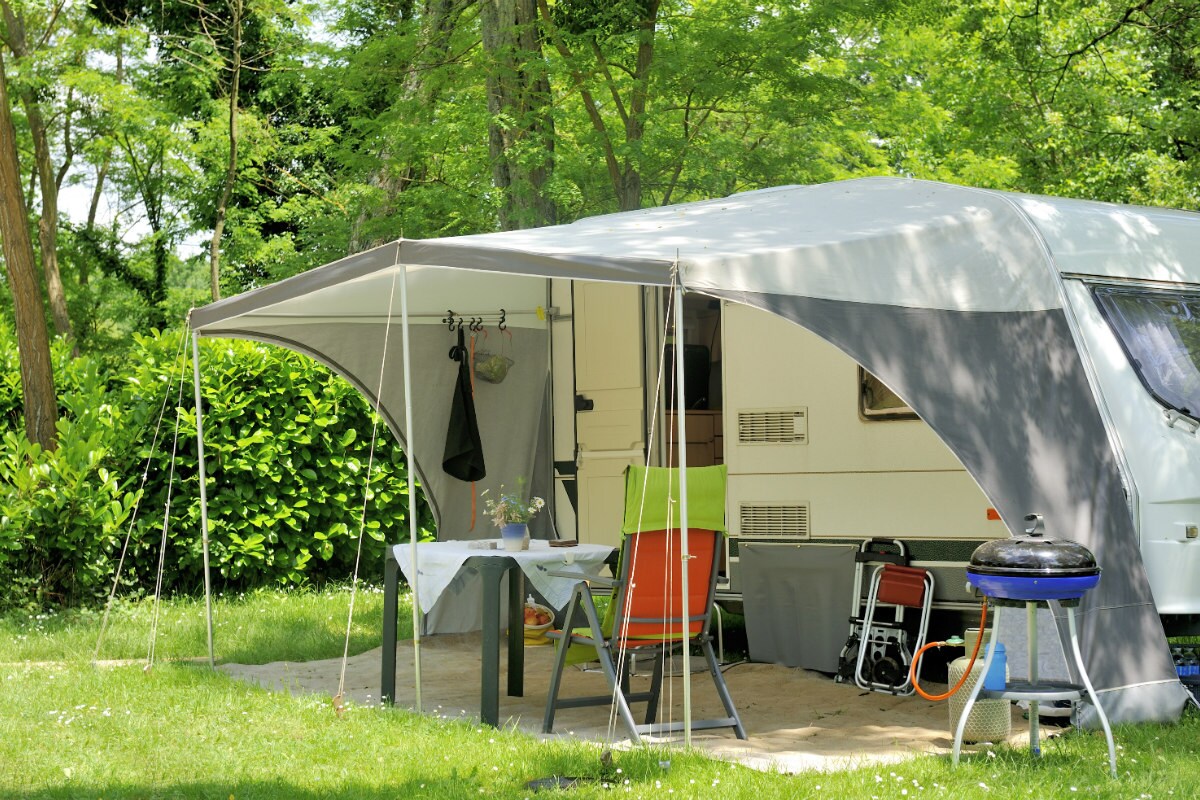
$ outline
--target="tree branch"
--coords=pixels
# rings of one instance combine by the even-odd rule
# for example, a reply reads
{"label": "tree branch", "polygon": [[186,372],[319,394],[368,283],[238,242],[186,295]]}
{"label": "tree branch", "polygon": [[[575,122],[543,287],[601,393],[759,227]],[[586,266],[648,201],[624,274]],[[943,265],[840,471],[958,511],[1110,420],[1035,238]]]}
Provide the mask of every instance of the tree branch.
{"label": "tree branch", "polygon": [[1097,47],[1101,43],[1129,23],[1134,14],[1145,11],[1157,1],[1155,0],[1144,0],[1136,5],[1127,7],[1123,15],[1108,29],[1095,36],[1088,42],[1073,50],[1058,55],[1057,57],[1065,59],[1058,71],[1058,77],[1051,92],[1051,101],[1052,103],[1074,59]]}
{"label": "tree branch", "polygon": [[608,129],[599,113],[596,102],[585,84],[585,76],[573,66],[574,56],[566,45],[552,19],[547,0],[537,0],[538,10],[551,40],[569,68],[576,88],[580,93],[586,111],[594,129],[600,135],[607,168],[615,191],[619,194],[623,181],[620,166],[617,160]]}
{"label": "tree branch", "polygon": [[594,36],[591,40],[591,45],[595,59],[613,100],[618,114],[623,124],[628,124],[628,115],[616,84],[602,51]]}

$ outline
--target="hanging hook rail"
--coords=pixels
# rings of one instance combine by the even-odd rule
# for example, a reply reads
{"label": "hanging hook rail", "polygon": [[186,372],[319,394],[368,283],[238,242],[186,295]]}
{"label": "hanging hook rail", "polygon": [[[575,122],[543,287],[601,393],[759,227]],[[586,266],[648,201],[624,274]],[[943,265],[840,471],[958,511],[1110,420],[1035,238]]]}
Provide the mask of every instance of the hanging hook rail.
{"label": "hanging hook rail", "polygon": [[[507,330],[507,310],[502,308],[497,312],[477,312],[467,315],[456,312],[452,309],[448,309],[446,315],[441,318],[441,322],[447,325],[450,332],[455,332],[465,327],[470,332],[482,332],[488,322],[495,322],[498,330],[503,331]],[[513,312],[517,314],[537,315],[544,318],[556,316],[558,310],[555,306],[550,308],[541,308],[534,310]],[[411,317],[431,316],[419,314],[410,314]]]}

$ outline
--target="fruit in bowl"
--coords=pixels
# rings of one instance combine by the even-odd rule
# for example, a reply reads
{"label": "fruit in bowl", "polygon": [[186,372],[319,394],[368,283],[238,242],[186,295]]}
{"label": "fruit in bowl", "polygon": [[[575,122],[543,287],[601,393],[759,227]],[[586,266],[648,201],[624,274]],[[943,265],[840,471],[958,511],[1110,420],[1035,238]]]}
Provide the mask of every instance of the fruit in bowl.
{"label": "fruit in bowl", "polygon": [[549,644],[550,640],[546,635],[553,623],[554,612],[550,609],[535,602],[530,595],[523,609],[524,639],[526,645],[540,645]]}
{"label": "fruit in bowl", "polygon": [[524,624],[527,626],[540,626],[549,624],[552,620],[552,615],[542,607],[526,605],[524,611]]}

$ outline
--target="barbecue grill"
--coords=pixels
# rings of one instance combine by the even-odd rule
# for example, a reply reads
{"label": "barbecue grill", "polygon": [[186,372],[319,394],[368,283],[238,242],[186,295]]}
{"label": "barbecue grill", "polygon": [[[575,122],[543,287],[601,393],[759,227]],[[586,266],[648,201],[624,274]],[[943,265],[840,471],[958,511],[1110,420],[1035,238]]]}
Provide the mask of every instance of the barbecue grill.
{"label": "barbecue grill", "polygon": [[[1084,546],[1074,542],[1045,538],[1043,516],[1032,514],[1026,516],[1025,536],[987,542],[976,548],[966,569],[968,582],[998,606],[992,618],[992,632],[982,670],[987,676],[996,651],[999,630],[998,621],[1004,606],[1025,606],[1027,615],[1028,675],[1024,680],[1009,681],[1003,690],[985,690],[983,680],[976,681],[959,718],[954,740],[953,761],[957,765],[966,723],[977,698],[1030,701],[1030,751],[1040,756],[1038,702],[1068,701],[1075,705],[1086,697],[1094,707],[1105,734],[1108,746],[1110,773],[1116,778],[1115,746],[1108,721],[1087,675],[1078,641],[1074,611],[1083,595],[1098,584],[1101,571],[1093,554]],[[1071,652],[1080,683],[1039,679],[1037,671],[1038,653],[1036,613],[1040,606],[1063,611],[1067,622]]]}
{"label": "barbecue grill", "polygon": [[991,599],[1017,601],[1076,601],[1097,584],[1100,577],[1100,569],[1092,553],[1084,546],[1074,542],[1044,538],[1043,524],[1040,515],[1030,515],[1032,523],[1026,536],[986,542],[975,549],[967,569],[967,581]]}

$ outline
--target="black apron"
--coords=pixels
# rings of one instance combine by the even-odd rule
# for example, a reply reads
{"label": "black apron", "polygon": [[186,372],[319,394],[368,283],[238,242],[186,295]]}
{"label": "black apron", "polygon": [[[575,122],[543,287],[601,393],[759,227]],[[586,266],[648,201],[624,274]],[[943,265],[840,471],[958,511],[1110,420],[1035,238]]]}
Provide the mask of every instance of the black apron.
{"label": "black apron", "polygon": [[458,345],[450,350],[450,358],[459,362],[458,375],[453,396],[443,461],[443,468],[446,473],[462,481],[474,482],[483,479],[486,473],[481,441],[473,399],[469,359],[463,329],[458,329]]}

